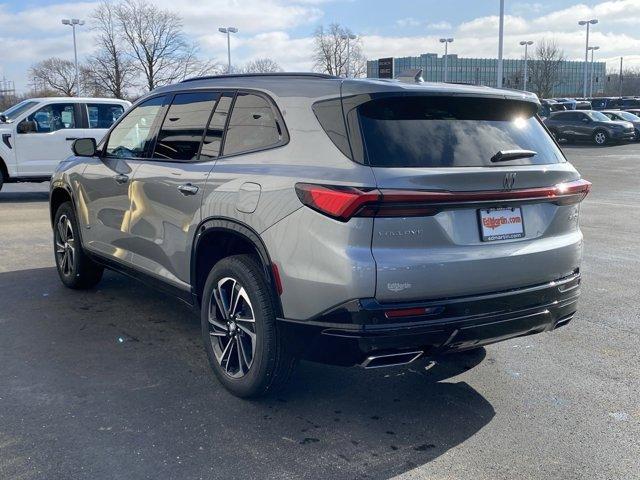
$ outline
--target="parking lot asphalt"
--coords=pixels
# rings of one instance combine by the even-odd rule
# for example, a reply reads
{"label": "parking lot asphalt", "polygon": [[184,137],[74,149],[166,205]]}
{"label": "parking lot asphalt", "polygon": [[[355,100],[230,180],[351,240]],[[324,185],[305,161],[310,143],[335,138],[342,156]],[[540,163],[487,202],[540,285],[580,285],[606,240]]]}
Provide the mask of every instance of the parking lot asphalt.
{"label": "parking lot asphalt", "polygon": [[108,272],[97,289],[82,293],[63,288],[54,271],[47,200],[47,185],[7,185],[0,194],[0,479],[264,479],[383,479],[396,476],[403,479],[640,479],[640,143],[607,147],[567,146],[564,152],[594,188],[582,207],[581,222],[585,238],[582,296],[578,314],[571,324],[557,331],[507,341],[476,352],[439,358],[434,366],[425,362],[407,367],[367,371],[301,363],[287,389],[269,400],[243,401],[228,394],[211,375],[201,343],[197,315],[178,302],[123,276]]}

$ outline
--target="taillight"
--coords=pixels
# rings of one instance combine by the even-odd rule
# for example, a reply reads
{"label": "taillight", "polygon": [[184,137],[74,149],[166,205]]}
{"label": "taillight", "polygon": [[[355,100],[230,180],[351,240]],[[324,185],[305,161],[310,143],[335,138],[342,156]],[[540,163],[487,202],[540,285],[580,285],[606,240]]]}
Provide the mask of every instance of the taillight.
{"label": "taillight", "polygon": [[296,185],[296,191],[299,198],[303,204],[328,216],[343,221],[347,221],[368,203],[374,203],[379,200],[380,194],[379,190],[375,189],[366,189],[354,187],[332,186],[328,186],[300,183]]}
{"label": "taillight", "polygon": [[581,179],[552,186],[511,190],[467,191],[439,191],[383,189],[298,183],[295,188],[300,201],[305,205],[332,218],[342,221],[347,221],[353,217],[401,217],[432,216],[446,208],[460,208],[472,205],[486,206],[488,204],[520,203],[534,201],[546,201],[562,205],[575,204],[581,202],[591,189],[591,182]]}

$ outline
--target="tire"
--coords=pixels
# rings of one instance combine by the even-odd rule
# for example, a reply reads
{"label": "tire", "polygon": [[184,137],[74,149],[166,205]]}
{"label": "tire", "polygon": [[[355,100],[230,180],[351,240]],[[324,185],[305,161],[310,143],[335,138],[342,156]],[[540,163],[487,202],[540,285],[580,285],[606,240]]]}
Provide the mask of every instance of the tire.
{"label": "tire", "polygon": [[103,267],[92,261],[83,250],[78,234],[79,230],[77,219],[71,202],[63,202],[57,210],[54,219],[54,240],[53,245],[57,272],[62,282],[66,287],[74,289],[87,289],[93,287],[101,280],[103,273]]}
{"label": "tire", "polygon": [[606,145],[609,141],[609,136],[606,131],[602,130],[598,130],[593,134],[592,138],[594,143],[599,146],[603,146]]}
{"label": "tire", "polygon": [[[0,191],[1,191],[5,180],[4,177],[4,175],[1,168],[0,169]],[[0,159],[0,163],[2,162]]]}
{"label": "tire", "polygon": [[276,317],[270,287],[256,259],[250,255],[234,255],[217,262],[209,274],[204,288],[201,312],[202,336],[211,368],[222,385],[234,395],[243,398],[260,397],[277,390],[286,384],[295,365],[295,358],[288,352],[279,335],[276,326]]}
{"label": "tire", "polygon": [[[637,142],[640,142],[640,130],[636,129],[635,132],[635,139],[633,139]],[[1,187],[1,182],[0,184],[0,189]]]}

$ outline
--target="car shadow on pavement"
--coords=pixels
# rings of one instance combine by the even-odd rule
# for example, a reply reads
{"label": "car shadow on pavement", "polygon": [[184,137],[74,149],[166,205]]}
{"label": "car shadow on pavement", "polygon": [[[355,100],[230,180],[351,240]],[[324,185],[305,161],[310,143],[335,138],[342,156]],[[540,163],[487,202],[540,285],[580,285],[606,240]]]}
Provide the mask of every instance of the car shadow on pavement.
{"label": "car shadow on pavement", "polygon": [[0,204],[7,203],[23,203],[44,202],[48,202],[49,196],[48,191],[44,192],[22,192],[16,191],[4,192],[0,191]]}
{"label": "car shadow on pavement", "polygon": [[403,367],[373,370],[334,367],[302,362],[285,390],[267,399],[248,401],[234,398],[221,387],[210,372],[201,344],[198,317],[189,308],[128,278],[108,272],[98,288],[84,292],[68,290],[61,286],[53,267],[0,273],[0,386],[0,437],[5,479],[39,470],[46,478],[73,478],[91,473],[92,478],[365,478],[384,479],[427,463],[471,437],[491,421],[495,413],[491,403],[457,376],[480,363],[486,355],[484,349]]}

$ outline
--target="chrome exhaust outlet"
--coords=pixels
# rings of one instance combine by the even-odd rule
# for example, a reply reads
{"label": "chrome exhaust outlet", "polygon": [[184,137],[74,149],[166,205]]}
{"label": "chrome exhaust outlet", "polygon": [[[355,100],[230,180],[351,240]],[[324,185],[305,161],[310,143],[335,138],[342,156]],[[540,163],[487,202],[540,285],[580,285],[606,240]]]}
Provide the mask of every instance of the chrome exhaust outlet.
{"label": "chrome exhaust outlet", "polygon": [[405,365],[411,363],[420,357],[424,353],[421,351],[413,351],[409,352],[402,352],[389,354],[375,355],[367,357],[361,364],[360,366],[366,369],[378,368]]}

